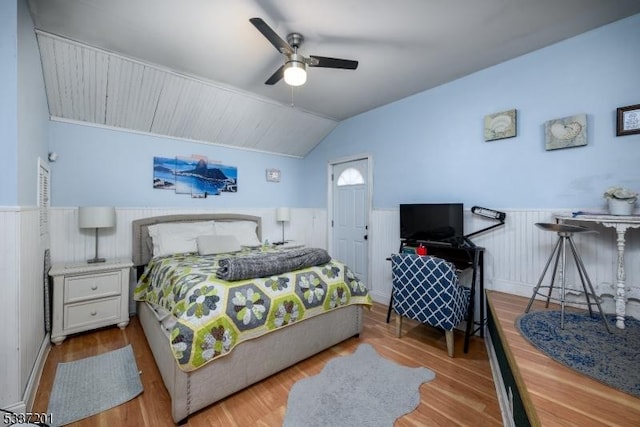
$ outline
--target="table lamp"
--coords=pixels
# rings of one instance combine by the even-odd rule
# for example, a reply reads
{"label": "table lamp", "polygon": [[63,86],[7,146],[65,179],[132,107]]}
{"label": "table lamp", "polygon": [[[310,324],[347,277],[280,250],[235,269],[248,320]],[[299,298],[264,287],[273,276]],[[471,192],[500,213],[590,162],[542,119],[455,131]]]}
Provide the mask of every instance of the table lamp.
{"label": "table lamp", "polygon": [[86,261],[89,263],[94,263],[105,262],[105,258],[98,258],[98,235],[100,228],[110,228],[116,226],[116,215],[114,207],[78,207],[78,224],[80,229],[89,228],[95,228],[95,257]]}
{"label": "table lamp", "polygon": [[290,208],[277,208],[276,215],[276,219],[277,221],[282,223],[282,240],[279,244],[283,244],[285,243],[284,234],[284,228],[285,222],[289,222],[290,220]]}

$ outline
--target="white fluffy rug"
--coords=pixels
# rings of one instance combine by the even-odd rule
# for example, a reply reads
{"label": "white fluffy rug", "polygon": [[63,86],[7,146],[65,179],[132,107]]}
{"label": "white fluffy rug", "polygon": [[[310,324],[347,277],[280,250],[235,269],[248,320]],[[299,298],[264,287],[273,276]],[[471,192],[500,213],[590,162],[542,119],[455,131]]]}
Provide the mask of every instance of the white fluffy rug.
{"label": "white fluffy rug", "polygon": [[368,344],[361,344],[352,355],[331,359],[318,375],[300,380],[292,388],[289,394],[284,423],[284,427],[341,426],[392,426],[397,418],[414,410],[420,402],[420,385],[435,378],[435,373],[425,367],[411,368],[402,366],[383,358]]}

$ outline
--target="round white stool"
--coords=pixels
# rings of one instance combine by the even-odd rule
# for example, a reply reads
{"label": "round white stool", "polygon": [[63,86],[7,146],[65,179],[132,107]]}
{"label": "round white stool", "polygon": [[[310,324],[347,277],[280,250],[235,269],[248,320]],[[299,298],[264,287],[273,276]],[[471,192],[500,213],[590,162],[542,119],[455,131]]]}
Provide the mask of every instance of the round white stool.
{"label": "round white stool", "polygon": [[[536,286],[524,312],[528,313],[535,299],[536,295],[540,295],[546,298],[546,303],[545,307],[548,308],[550,300],[555,300],[560,302],[561,308],[561,328],[564,329],[564,316],[566,301],[566,287],[565,276],[567,264],[566,260],[567,254],[566,247],[568,242],[580,279],[585,295],[586,303],[574,302],[578,304],[586,304],[590,315],[593,316],[592,305],[596,305],[603,322],[608,332],[610,332],[606,318],[600,304],[598,296],[596,295],[581,258],[578,253],[572,237],[574,233],[588,232],[594,231],[586,227],[566,224],[544,223],[536,223],[535,225],[543,230],[556,232],[558,235],[558,239]],[[559,264],[561,269],[559,280],[560,284],[559,298],[555,298],[551,296]],[[543,281],[549,267],[555,255],[555,262],[549,286],[542,286]],[[548,288],[546,295],[539,291],[543,288]]]}

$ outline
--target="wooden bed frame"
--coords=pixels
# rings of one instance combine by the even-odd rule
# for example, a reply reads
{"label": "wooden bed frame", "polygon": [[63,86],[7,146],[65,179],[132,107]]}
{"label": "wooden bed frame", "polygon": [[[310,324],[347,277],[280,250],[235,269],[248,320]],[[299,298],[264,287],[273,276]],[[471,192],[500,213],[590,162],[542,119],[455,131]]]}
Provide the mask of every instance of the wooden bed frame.
{"label": "wooden bed frame", "polygon": [[[172,417],[176,423],[181,423],[191,414],[296,363],[360,333],[362,329],[362,307],[354,305],[336,309],[324,314],[301,321],[240,344],[227,355],[209,363],[192,372],[185,372],[180,369],[171,351],[168,338],[156,314],[146,303],[138,302],[137,306],[138,316],[166,387],[170,395]],[[147,226],[160,223],[210,220],[219,221],[230,221],[247,220],[256,222],[258,239],[262,238],[260,217],[236,214],[195,214],[162,216],[133,220],[132,227],[133,262],[140,272],[152,257],[152,248]]]}

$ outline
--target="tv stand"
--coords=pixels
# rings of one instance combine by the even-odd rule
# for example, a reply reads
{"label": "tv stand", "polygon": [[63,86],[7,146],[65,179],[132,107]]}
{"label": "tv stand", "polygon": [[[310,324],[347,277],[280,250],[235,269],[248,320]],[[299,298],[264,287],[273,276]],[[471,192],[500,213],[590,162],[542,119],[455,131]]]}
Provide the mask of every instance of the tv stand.
{"label": "tv stand", "polygon": [[[484,248],[477,246],[466,237],[464,237],[461,243],[456,245],[447,242],[418,240],[406,241],[408,240],[401,241],[399,252],[402,253],[405,247],[418,247],[421,243],[427,250],[427,255],[438,257],[446,260],[454,264],[458,270],[464,270],[472,267],[472,277],[470,291],[470,299],[467,318],[467,323],[465,332],[464,353],[468,353],[469,340],[472,335],[479,331],[482,338],[484,338],[485,313],[484,294]],[[475,310],[476,282],[478,283],[480,299],[479,309],[480,319],[477,323],[474,319]],[[393,293],[390,299],[386,322],[389,323],[392,309]]]}

